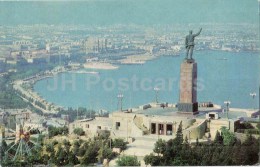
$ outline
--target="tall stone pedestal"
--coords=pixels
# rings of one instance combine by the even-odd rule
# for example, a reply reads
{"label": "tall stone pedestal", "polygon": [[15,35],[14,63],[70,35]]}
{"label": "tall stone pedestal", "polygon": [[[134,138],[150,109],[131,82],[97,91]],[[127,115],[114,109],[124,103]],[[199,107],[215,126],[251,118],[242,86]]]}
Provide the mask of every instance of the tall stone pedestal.
{"label": "tall stone pedestal", "polygon": [[178,107],[178,111],[181,112],[186,113],[197,114],[198,112],[197,93],[197,63],[192,59],[187,59],[181,64],[180,81],[180,91]]}

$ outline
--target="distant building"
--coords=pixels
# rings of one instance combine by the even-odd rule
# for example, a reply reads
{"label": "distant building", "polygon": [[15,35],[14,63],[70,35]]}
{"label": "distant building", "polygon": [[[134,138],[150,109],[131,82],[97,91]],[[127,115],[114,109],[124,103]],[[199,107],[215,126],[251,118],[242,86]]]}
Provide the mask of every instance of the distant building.
{"label": "distant building", "polygon": [[206,114],[206,119],[219,119],[218,113],[216,112],[210,112]]}
{"label": "distant building", "polygon": [[108,43],[107,39],[101,38],[92,37],[88,37],[83,43],[83,49],[84,49],[86,54],[92,53],[96,53],[105,52],[107,51],[107,47]]}
{"label": "distant building", "polygon": [[50,44],[46,44],[45,49],[47,53],[50,53]]}
{"label": "distant building", "polygon": [[13,65],[17,64],[17,60],[7,60],[6,63],[9,64],[15,64]]}
{"label": "distant building", "polygon": [[77,120],[70,124],[69,125],[69,132],[72,133],[75,128],[82,128],[86,134],[90,137],[97,136],[100,132],[105,131],[111,131],[112,125],[113,125],[111,119],[107,117],[97,117],[94,119],[89,119]]}

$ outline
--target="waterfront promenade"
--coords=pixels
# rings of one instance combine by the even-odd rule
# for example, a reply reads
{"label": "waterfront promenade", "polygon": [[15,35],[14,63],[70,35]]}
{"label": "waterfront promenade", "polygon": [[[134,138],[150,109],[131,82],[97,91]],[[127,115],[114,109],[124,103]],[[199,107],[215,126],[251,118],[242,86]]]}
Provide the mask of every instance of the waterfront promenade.
{"label": "waterfront promenade", "polygon": [[20,97],[25,101],[29,102],[36,108],[40,110],[44,113],[57,113],[61,107],[62,106],[59,106],[47,101],[38,94],[37,92],[33,91],[32,86],[33,88],[33,84],[40,80],[47,78],[52,77],[57,74],[62,72],[66,72],[66,69],[62,67],[58,67],[60,68],[54,68],[54,69],[50,71],[46,71],[42,74],[37,74],[33,76],[26,78],[22,80],[17,80],[12,83],[13,84],[13,88],[17,91]]}

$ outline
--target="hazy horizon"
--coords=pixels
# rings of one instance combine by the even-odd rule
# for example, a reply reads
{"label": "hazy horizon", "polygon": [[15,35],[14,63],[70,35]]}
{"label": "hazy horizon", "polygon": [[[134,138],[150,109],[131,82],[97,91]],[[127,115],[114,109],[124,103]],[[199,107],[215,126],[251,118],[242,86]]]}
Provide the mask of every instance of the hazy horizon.
{"label": "hazy horizon", "polygon": [[148,25],[159,24],[164,24],[211,23],[258,23],[258,0],[217,0],[213,1],[201,0],[166,0],[162,1],[156,0],[100,0],[97,1],[91,0],[89,1],[79,1],[75,2],[69,1],[60,1],[20,2],[14,1],[10,2],[0,1],[0,25],[7,25],[30,24],[52,24],[57,25],[61,24],[94,25],[132,24]]}

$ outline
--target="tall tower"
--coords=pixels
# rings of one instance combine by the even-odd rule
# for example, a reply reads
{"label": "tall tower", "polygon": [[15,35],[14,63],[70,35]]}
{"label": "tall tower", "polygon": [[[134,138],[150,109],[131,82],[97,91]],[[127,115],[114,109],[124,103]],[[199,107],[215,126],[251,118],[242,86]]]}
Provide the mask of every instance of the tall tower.
{"label": "tall tower", "polygon": [[194,59],[187,59],[181,64],[180,81],[180,91],[178,107],[178,111],[186,113],[190,113],[194,114],[198,113],[197,93],[197,64]]}

